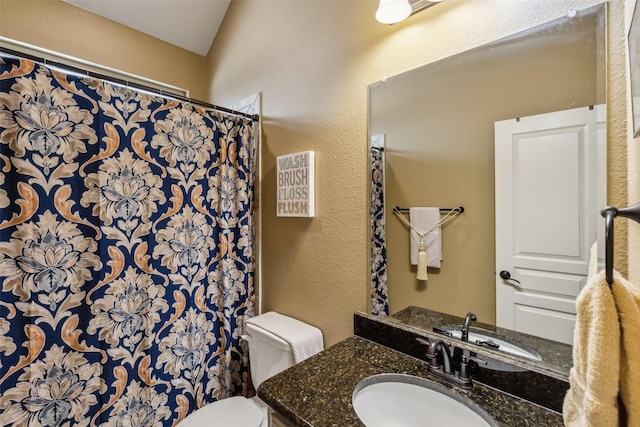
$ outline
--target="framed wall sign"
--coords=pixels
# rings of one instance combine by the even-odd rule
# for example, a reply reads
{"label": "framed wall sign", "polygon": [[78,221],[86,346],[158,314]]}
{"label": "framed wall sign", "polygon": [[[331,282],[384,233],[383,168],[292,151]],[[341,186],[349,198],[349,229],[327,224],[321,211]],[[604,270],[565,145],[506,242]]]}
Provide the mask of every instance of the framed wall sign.
{"label": "framed wall sign", "polygon": [[315,197],[314,190],[315,158],[314,151],[305,151],[277,157],[277,216],[288,217],[315,217]]}

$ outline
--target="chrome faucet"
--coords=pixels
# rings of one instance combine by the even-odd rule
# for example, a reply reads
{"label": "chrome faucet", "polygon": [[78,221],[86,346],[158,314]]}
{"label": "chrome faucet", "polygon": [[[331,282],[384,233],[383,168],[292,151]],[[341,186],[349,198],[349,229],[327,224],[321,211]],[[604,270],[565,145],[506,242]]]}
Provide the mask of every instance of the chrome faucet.
{"label": "chrome faucet", "polygon": [[469,341],[468,340],[470,323],[472,321],[476,321],[477,319],[476,315],[472,312],[468,312],[465,318],[463,328],[462,326],[461,335],[461,340],[465,342]]}

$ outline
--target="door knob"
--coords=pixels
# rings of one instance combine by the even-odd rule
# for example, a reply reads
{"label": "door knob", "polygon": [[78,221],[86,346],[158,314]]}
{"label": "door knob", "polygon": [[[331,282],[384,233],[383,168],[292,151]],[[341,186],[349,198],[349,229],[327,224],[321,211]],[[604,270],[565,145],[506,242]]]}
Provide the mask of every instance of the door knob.
{"label": "door knob", "polygon": [[518,284],[515,286],[520,286],[521,282],[517,280],[512,278],[509,272],[505,270],[501,270],[499,274],[500,278],[513,284]]}

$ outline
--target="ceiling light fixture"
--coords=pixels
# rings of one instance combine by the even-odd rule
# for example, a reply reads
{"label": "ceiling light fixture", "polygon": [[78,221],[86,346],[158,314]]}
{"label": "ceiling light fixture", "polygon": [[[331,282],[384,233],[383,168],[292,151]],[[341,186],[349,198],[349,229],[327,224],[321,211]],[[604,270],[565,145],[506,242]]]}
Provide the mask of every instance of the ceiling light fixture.
{"label": "ceiling light fixture", "polygon": [[409,17],[412,11],[412,8],[408,0],[381,0],[375,16],[377,21],[384,24],[394,24],[400,22]]}
{"label": "ceiling light fixture", "polygon": [[402,21],[408,17],[418,12],[434,5],[442,1],[443,0],[380,0],[379,6],[375,16],[377,21],[386,24],[394,24]]}

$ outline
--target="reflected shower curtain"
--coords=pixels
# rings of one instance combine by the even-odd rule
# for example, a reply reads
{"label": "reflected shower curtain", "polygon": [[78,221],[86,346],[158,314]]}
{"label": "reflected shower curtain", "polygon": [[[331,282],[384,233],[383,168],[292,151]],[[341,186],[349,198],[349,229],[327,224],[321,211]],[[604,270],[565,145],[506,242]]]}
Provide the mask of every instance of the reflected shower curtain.
{"label": "reflected shower curtain", "polygon": [[245,320],[253,315],[253,199],[255,142],[253,121],[212,111],[91,78],[68,74],[30,60],[2,56],[0,66],[0,426],[173,426],[196,408],[229,395],[245,393],[248,386],[247,355],[239,343]]}
{"label": "reflected shower curtain", "polygon": [[388,300],[387,273],[386,266],[386,243],[385,228],[384,205],[384,149],[373,146],[370,151],[371,167],[371,270],[371,305],[370,310],[373,315],[389,315]]}

